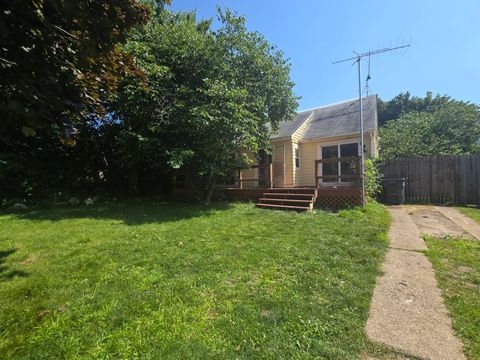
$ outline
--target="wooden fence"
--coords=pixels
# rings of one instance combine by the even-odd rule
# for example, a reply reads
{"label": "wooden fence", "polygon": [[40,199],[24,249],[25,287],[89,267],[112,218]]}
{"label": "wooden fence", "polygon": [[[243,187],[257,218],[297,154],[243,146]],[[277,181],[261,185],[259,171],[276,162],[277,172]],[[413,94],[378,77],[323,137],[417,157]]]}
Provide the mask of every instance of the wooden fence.
{"label": "wooden fence", "polygon": [[480,205],[480,154],[472,155],[454,155],[435,156],[389,160],[380,165],[380,170],[385,179],[394,178],[406,178],[406,186],[405,193],[407,202],[416,203],[442,203],[465,204],[475,204]]}

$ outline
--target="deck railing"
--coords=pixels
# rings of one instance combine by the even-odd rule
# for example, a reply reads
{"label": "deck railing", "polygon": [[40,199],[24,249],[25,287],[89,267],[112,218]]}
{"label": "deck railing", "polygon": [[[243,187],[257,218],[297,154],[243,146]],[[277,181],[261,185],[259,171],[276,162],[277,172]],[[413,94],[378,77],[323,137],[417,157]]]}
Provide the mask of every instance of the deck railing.
{"label": "deck railing", "polygon": [[[321,184],[325,182],[336,183],[349,183],[354,182],[361,179],[361,156],[350,156],[348,157],[340,157],[323,159],[319,159],[315,160],[315,182],[316,186],[321,186]],[[337,163],[338,168],[338,175],[323,175],[319,175],[319,164],[330,164],[333,163]],[[355,170],[355,174],[342,174],[341,171],[342,163],[349,163],[354,164]]]}
{"label": "deck railing", "polygon": [[[252,187],[273,188],[273,178],[272,163],[265,165],[253,165],[247,168],[238,169],[238,177],[236,181],[238,184],[238,188],[242,189],[246,187],[250,188]],[[263,176],[258,176],[254,178],[248,177],[250,178],[244,178],[245,172],[247,170],[251,170],[254,169],[258,169],[257,175],[260,175],[260,170],[264,170]],[[254,186],[248,186],[248,184],[252,184],[252,182]]]}

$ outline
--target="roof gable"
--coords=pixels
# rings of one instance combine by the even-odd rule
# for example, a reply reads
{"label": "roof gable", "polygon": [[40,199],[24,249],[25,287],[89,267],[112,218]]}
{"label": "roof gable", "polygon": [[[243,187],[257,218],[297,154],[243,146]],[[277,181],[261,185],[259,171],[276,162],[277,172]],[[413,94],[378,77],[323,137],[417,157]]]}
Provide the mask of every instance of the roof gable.
{"label": "roof gable", "polygon": [[[305,140],[315,139],[325,137],[339,136],[353,134],[360,131],[360,127],[358,113],[358,99],[354,99],[335,104],[325,106],[300,112],[297,114],[296,118],[291,121],[281,123],[277,132],[271,136],[271,139],[290,137],[308,120],[307,126],[300,139]],[[366,132],[371,132],[377,129],[377,96],[374,95],[363,98],[362,102],[364,118],[364,128]]]}
{"label": "roof gable", "polygon": [[280,122],[278,131],[274,133],[271,137],[271,139],[281,138],[288,137],[292,136],[314,112],[310,110],[298,112],[294,120]]}

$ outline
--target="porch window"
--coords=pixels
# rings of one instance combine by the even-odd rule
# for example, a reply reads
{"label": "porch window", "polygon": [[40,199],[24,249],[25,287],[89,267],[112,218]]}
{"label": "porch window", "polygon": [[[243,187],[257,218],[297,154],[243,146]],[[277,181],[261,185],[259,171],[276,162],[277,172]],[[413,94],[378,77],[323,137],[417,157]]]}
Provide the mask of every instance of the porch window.
{"label": "porch window", "polygon": [[299,148],[298,145],[295,149],[295,167],[298,168],[300,167],[300,159]]}
{"label": "porch window", "polygon": [[[323,183],[346,183],[351,182],[351,179],[343,179],[339,176],[346,175],[357,175],[357,160],[345,160],[341,161],[342,160],[337,161],[322,163],[322,175],[329,177],[321,179]],[[321,158],[326,159],[341,158],[358,156],[358,143],[348,143],[344,144],[339,144],[328,146],[321,146]]]}

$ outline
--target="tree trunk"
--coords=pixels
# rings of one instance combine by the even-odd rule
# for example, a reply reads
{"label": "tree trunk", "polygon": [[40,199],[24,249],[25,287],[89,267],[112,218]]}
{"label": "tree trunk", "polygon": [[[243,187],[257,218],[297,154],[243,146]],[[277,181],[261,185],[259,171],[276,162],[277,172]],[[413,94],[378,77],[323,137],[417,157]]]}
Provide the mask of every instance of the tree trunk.
{"label": "tree trunk", "polygon": [[207,190],[205,194],[205,204],[210,206],[212,197],[216,184],[214,175],[210,175],[208,181],[208,185]]}
{"label": "tree trunk", "polygon": [[138,179],[139,181],[138,168],[135,166],[131,166],[128,170],[128,194],[131,196],[136,196],[139,194],[138,189]]}

